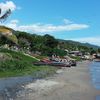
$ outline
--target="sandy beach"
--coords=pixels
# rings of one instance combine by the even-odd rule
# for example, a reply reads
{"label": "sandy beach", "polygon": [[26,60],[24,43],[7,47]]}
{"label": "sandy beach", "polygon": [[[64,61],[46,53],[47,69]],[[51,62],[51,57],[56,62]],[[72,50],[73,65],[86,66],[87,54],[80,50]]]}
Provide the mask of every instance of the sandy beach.
{"label": "sandy beach", "polygon": [[[17,87],[12,89],[10,92],[12,98],[6,99],[9,100],[96,100],[96,96],[100,95],[100,91],[95,89],[91,81],[91,78],[89,70],[89,66],[90,62],[85,61],[83,62],[79,62],[77,66],[75,67],[67,68],[63,68],[57,71],[57,75],[56,73],[53,77],[50,77],[46,79],[39,80],[29,83],[25,85],[18,86],[18,89]],[[2,99],[0,99],[0,100],[4,100]]]}
{"label": "sandy beach", "polygon": [[34,83],[31,83],[24,86],[25,91],[26,90],[30,90],[30,93],[26,94],[24,95],[26,96],[21,96],[21,95],[15,100],[96,100],[96,96],[99,95],[100,95],[100,91],[96,90],[93,85],[91,81],[91,79],[89,71],[89,62],[80,62],[77,67],[65,68],[64,68],[60,70],[58,70],[57,74],[53,77],[49,78],[45,80],[39,80]]}

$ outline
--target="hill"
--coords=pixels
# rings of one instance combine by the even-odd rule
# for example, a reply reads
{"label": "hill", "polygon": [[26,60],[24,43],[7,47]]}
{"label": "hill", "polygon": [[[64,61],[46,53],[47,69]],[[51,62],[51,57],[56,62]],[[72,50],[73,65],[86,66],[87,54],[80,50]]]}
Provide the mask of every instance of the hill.
{"label": "hill", "polygon": [[[2,26],[0,26],[0,33],[9,40],[11,41],[7,41],[6,39],[2,38],[0,40],[0,45],[7,44],[11,46],[14,46],[14,44],[15,42],[15,45],[17,44],[19,51],[23,51],[27,53],[28,52],[35,53],[39,52],[41,54],[45,56],[46,55],[47,57],[47,55],[49,56],[53,54],[54,53],[60,56],[64,56],[66,53],[63,51],[66,49],[70,51],[73,51],[78,50],[84,52],[90,52],[95,50],[96,52],[98,48],[100,48],[99,46],[94,45],[87,43],[82,43],[74,41],[68,40],[57,39],[54,37],[48,34],[46,34],[43,36],[35,34],[31,34],[26,32],[16,31],[12,29]],[[12,41],[13,43],[11,43]]]}
{"label": "hill", "polygon": [[97,49],[100,48],[100,46],[95,45],[87,43],[82,43],[83,45],[88,47]]}
{"label": "hill", "polygon": [[100,48],[100,46],[95,45],[88,43],[83,43],[70,40],[66,40],[58,39],[59,42],[64,42],[64,43],[76,46],[85,46],[89,48],[97,49]]}
{"label": "hill", "polygon": [[0,26],[0,35],[5,37],[9,40],[16,44],[18,43],[17,37],[13,34],[13,30],[10,28],[4,26]]}

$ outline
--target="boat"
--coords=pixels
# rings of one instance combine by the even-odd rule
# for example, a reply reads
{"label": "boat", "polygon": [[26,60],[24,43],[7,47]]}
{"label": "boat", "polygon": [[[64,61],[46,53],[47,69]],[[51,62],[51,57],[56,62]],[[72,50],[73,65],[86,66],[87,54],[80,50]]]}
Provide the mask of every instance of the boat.
{"label": "boat", "polygon": [[96,54],[94,59],[92,60],[96,62],[100,62],[100,55]]}
{"label": "boat", "polygon": [[97,58],[92,61],[99,62],[100,62],[100,59]]}
{"label": "boat", "polygon": [[98,56],[93,60],[96,62],[100,62],[100,56]]}
{"label": "boat", "polygon": [[71,64],[69,62],[63,63],[65,62],[60,62],[48,60],[42,60],[34,63],[33,64],[37,66],[46,65],[58,67],[71,67]]}

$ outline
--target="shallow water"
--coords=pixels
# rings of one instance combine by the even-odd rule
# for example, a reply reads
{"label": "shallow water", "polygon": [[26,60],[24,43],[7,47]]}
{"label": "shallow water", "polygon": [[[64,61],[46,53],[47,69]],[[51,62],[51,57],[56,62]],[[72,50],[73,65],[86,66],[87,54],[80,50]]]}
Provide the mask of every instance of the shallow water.
{"label": "shallow water", "polygon": [[[92,62],[90,67],[90,71],[92,79],[93,84],[96,89],[100,90],[100,62]],[[100,95],[98,95],[97,97],[96,95],[96,100],[100,100]]]}
{"label": "shallow water", "polygon": [[95,87],[95,88],[100,90],[100,62],[92,62],[90,67],[90,71],[92,79],[93,84]]}
{"label": "shallow water", "polygon": [[34,72],[31,76],[27,76],[17,77],[5,78],[1,78],[0,81],[0,92],[7,88],[12,88],[19,85],[28,83],[29,82],[35,81],[35,80],[44,78],[45,77],[47,73],[44,71],[37,71],[39,72]]}
{"label": "shallow water", "polygon": [[0,79],[0,91],[4,90],[6,88],[14,87],[15,86],[19,84],[19,85],[25,83],[29,82],[33,80],[31,76],[26,76],[24,77],[18,77],[6,78]]}

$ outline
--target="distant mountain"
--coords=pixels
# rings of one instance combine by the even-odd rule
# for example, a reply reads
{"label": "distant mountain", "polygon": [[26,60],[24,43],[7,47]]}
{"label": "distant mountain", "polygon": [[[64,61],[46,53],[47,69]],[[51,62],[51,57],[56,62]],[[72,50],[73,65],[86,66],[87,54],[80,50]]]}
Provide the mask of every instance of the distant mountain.
{"label": "distant mountain", "polygon": [[88,43],[80,43],[83,45],[88,47],[97,49],[100,48],[100,46],[95,45]]}
{"label": "distant mountain", "polygon": [[88,43],[84,43],[78,42],[71,40],[66,40],[58,39],[58,41],[67,43],[71,45],[71,44],[74,45],[78,46],[76,45],[81,46],[85,46],[91,48],[97,49],[100,48],[100,46],[95,45]]}

